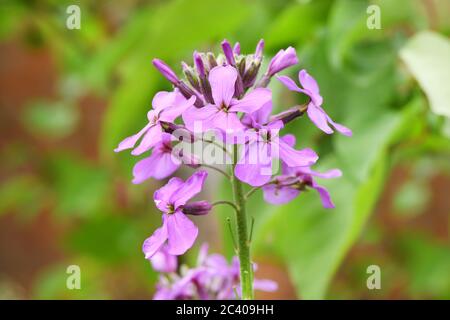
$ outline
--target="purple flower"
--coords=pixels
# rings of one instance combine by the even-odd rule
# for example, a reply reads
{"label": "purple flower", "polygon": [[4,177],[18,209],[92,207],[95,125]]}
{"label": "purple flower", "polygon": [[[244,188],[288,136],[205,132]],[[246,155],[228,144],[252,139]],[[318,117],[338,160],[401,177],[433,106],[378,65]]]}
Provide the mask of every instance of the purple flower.
{"label": "purple flower", "polygon": [[230,43],[225,39],[222,43],[221,45],[228,64],[233,66],[235,65],[234,52],[232,48]]}
{"label": "purple flower", "polygon": [[188,100],[181,95],[178,91],[170,92],[160,91],[154,97],[152,103],[153,109],[147,112],[148,124],[136,134],[126,138],[122,141],[114,151],[119,152],[128,149],[133,148],[139,139],[142,137],[141,143],[131,152],[134,155],[139,155],[150,149],[162,140],[162,130],[161,121],[168,122],[172,122],[188,108],[194,104],[196,98],[192,97]]}
{"label": "purple flower", "polygon": [[206,131],[212,129],[219,129],[232,131],[245,129],[238,116],[237,112],[250,113],[254,112],[270,101],[272,96],[270,90],[265,88],[259,88],[252,91],[245,96],[240,100],[233,98],[235,90],[235,85],[238,75],[237,71],[233,66],[218,66],[212,69],[209,74],[209,82],[211,87],[214,104],[209,104],[200,109],[193,107],[186,110],[182,116],[187,128],[194,131],[194,123],[197,121],[202,123],[202,131]]}
{"label": "purple flower", "polygon": [[[277,205],[287,203],[291,201],[295,198],[307,187],[313,188],[319,193],[322,203],[325,208],[334,208],[334,205],[326,188],[323,187],[317,184],[313,177],[315,177],[327,179],[340,177],[342,174],[340,170],[334,169],[321,173],[313,170],[309,167],[290,167],[283,163],[282,171],[283,175],[276,177],[273,182],[267,184],[262,187],[265,201],[269,203]],[[295,137],[292,135],[285,135],[282,139],[286,143],[291,146],[295,145]]]}
{"label": "purple flower", "polygon": [[[169,279],[165,277],[160,278],[154,298],[156,300],[198,299],[207,300],[237,299],[236,292],[239,294],[240,290],[240,274],[239,261],[237,257],[233,257],[230,265],[221,254],[208,254],[208,244],[203,244],[200,249],[196,267],[189,269],[181,268],[182,275],[175,275]],[[271,292],[277,290],[277,286],[276,282],[265,279],[254,279],[254,289]]]}
{"label": "purple flower", "polygon": [[270,114],[271,106],[272,105],[268,104],[263,108],[243,119],[244,123],[251,126],[255,130],[253,139],[244,145],[244,150],[235,168],[235,174],[238,179],[253,186],[262,186],[270,181],[272,174],[272,162],[276,159],[280,159],[287,165],[291,167],[308,166],[316,162],[318,158],[317,154],[311,149],[308,148],[300,150],[296,150],[282,139],[279,139],[279,131],[283,126],[282,121],[277,121],[264,125],[267,121]]}
{"label": "purple flower", "polygon": [[198,228],[186,216],[182,210],[184,205],[193,197],[200,192],[207,176],[207,171],[198,171],[191,176],[186,182],[177,177],[170,179],[168,183],[154,193],[154,200],[156,205],[163,213],[163,226],[154,231],[153,235],[146,239],[143,245],[143,251],[147,259],[150,258],[167,242],[167,252],[172,255],[180,255],[186,252],[193,244],[198,234]]}
{"label": "purple flower", "polygon": [[181,165],[181,160],[172,154],[172,136],[167,133],[162,133],[161,140],[153,148],[152,154],[136,163],[133,169],[133,174],[134,178],[132,182],[137,185],[150,178],[163,179],[173,174]]}
{"label": "purple flower", "polygon": [[155,270],[159,272],[168,273],[174,272],[176,271],[178,266],[177,257],[173,255],[169,254],[167,245],[165,244],[149,259],[154,269]]}
{"label": "purple flower", "polygon": [[311,100],[308,105],[307,112],[308,116],[311,120],[319,129],[328,134],[333,133],[333,129],[329,125],[333,126],[339,132],[347,136],[352,136],[352,131],[348,128],[335,122],[331,119],[321,107],[323,99],[319,92],[319,87],[315,79],[308,74],[306,70],[301,70],[299,73],[299,80],[300,84],[303,88],[298,87],[294,80],[286,76],[277,76],[278,80],[281,82],[290,90],[306,94]]}
{"label": "purple flower", "polygon": [[285,50],[280,50],[272,59],[269,64],[267,73],[269,77],[270,77],[279,72],[289,67],[298,63],[298,60],[295,49],[293,47],[289,47]]}

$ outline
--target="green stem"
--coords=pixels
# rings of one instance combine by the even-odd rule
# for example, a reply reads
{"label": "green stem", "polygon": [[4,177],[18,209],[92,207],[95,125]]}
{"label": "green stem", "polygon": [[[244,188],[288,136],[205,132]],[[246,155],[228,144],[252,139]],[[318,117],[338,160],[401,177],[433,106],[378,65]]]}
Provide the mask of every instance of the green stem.
{"label": "green stem", "polygon": [[[236,217],[237,235],[238,239],[237,244],[238,255],[240,263],[240,273],[242,293],[242,300],[250,300],[254,298],[253,291],[253,270],[250,255],[250,247],[247,227],[246,202],[242,187],[242,184],[233,174],[232,181],[234,200],[237,208],[236,213]],[[237,162],[238,152],[238,147],[236,144],[234,147],[233,159],[234,157],[233,166],[233,173]]]}

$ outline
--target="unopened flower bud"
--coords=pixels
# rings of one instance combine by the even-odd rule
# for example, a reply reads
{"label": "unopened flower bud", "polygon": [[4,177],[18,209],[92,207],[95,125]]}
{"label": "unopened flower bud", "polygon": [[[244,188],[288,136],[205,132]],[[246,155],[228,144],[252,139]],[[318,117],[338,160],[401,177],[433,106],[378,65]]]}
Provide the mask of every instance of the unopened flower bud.
{"label": "unopened flower bud", "polygon": [[205,70],[203,61],[201,55],[196,51],[194,51],[193,57],[194,63],[196,67],[198,73],[200,77],[205,77]]}
{"label": "unopened flower bud", "polygon": [[159,59],[153,59],[152,63],[160,72],[165,78],[169,80],[172,84],[177,85],[180,81],[174,71],[163,61]]}
{"label": "unopened flower bud", "polygon": [[186,78],[193,88],[197,90],[198,91],[200,91],[200,86],[198,78],[194,70],[188,65],[184,62],[182,62],[182,66],[183,72]]}
{"label": "unopened flower bud", "polygon": [[270,117],[269,122],[273,122],[281,120],[284,124],[286,124],[291,121],[298,117],[302,116],[306,111],[308,107],[308,104],[305,104],[301,105],[295,106],[289,109],[278,114],[274,115]]}
{"label": "unopened flower bud", "polygon": [[234,66],[235,64],[235,62],[233,50],[229,42],[225,39],[222,43],[221,45],[228,64]]}
{"label": "unopened flower bud", "polygon": [[210,70],[217,66],[218,64],[216,59],[213,53],[209,52],[208,52],[206,56],[208,63],[209,70]]}
{"label": "unopened flower bud", "polygon": [[260,64],[254,61],[252,62],[251,62],[250,66],[246,71],[243,77],[243,80],[244,88],[248,88],[252,86],[255,82],[260,66]]}
{"label": "unopened flower bud", "polygon": [[240,55],[241,53],[241,49],[239,41],[238,43],[237,41],[233,48],[233,51],[235,55]]}
{"label": "unopened flower bud", "polygon": [[269,64],[269,65],[267,73],[270,77],[279,72],[289,67],[298,63],[298,60],[295,49],[293,47],[289,47],[285,50],[280,50],[272,59]]}
{"label": "unopened flower bud", "polygon": [[255,53],[254,55],[254,59],[260,62],[261,62],[263,55],[264,44],[264,40],[262,38],[258,43],[256,47]]}
{"label": "unopened flower bud", "polygon": [[183,209],[182,209],[184,214],[195,215],[205,215],[209,213],[212,208],[212,206],[209,202],[205,201],[198,201],[190,203],[184,205]]}

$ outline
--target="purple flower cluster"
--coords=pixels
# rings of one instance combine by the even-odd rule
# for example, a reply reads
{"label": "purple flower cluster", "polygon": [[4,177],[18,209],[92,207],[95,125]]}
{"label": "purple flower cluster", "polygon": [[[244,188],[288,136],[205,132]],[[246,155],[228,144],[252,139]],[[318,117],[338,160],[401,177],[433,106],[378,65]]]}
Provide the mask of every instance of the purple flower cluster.
{"label": "purple flower cluster", "polygon": [[[185,145],[191,146],[198,142],[214,143],[204,137],[209,132],[214,132],[226,152],[229,145],[234,150],[229,158],[234,158],[232,179],[237,179],[255,188],[262,188],[266,202],[273,204],[281,204],[291,201],[307,188],[317,190],[325,208],[334,208],[328,190],[316,183],[315,178],[335,178],[342,174],[337,168],[321,174],[311,169],[318,159],[317,153],[308,148],[300,150],[295,149],[295,137],[288,135],[280,136],[280,132],[287,123],[301,116],[305,113],[319,129],[328,134],[334,133],[333,128],[344,135],[351,136],[351,130],[333,121],[322,108],[323,99],[316,80],[303,69],[299,74],[300,87],[288,76],[277,76],[278,80],[289,89],[306,96],[309,100],[306,104],[294,107],[272,116],[272,92],[267,86],[272,78],[281,71],[298,63],[298,59],[294,47],[279,51],[271,60],[265,73],[258,77],[263,57],[264,41],[259,42],[254,53],[243,55],[238,42],[233,47],[226,39],[222,43],[223,54],[215,55],[211,52],[194,52],[192,65],[182,62],[183,80],[163,61],[154,58],[153,64],[173,86],[172,92],[160,91],[153,97],[152,108],[147,114],[147,124],[137,133],[123,140],[114,151],[118,152],[132,148],[131,154],[136,156],[148,153],[145,157],[137,162],[133,169],[133,183],[141,183],[149,178],[162,179],[169,178],[182,164],[194,168],[213,165]],[[186,215],[203,215],[209,213],[213,205],[206,201],[187,202],[201,191],[208,173],[200,169],[185,181],[175,176],[153,194],[155,205],[162,213],[162,225],[143,243],[143,251],[147,259],[151,259],[155,269],[172,274],[176,267],[176,255],[181,255],[194,245],[199,230]],[[160,282],[157,297],[173,297],[228,298],[232,296],[231,288],[237,286],[238,274],[235,260],[230,268],[222,257],[213,255],[203,258],[199,266],[166,285],[166,280]],[[205,284],[221,274],[217,289]],[[281,175],[274,169],[281,162]],[[206,293],[198,288],[209,287]]]}
{"label": "purple flower cluster", "polygon": [[[152,265],[155,270],[162,273],[157,286],[157,290],[154,296],[154,300],[190,300],[194,299],[211,300],[215,300],[234,299],[239,298],[240,287],[239,274],[239,261],[235,255],[232,260],[230,265],[221,254],[208,254],[208,244],[203,244],[200,249],[196,266],[190,269],[183,266],[180,267],[179,273],[177,273],[178,267],[176,257],[169,254],[166,245],[150,259]],[[271,292],[277,290],[277,285],[274,281],[262,279],[254,279],[254,286],[256,290]]]}

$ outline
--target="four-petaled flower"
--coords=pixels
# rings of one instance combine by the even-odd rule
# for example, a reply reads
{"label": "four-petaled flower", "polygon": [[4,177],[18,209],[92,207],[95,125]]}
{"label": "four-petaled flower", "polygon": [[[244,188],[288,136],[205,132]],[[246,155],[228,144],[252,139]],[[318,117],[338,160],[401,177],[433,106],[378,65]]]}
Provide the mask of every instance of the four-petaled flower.
{"label": "four-petaled flower", "polygon": [[352,132],[350,129],[340,124],[333,121],[326,113],[321,106],[323,101],[323,99],[319,92],[319,87],[315,79],[308,74],[306,70],[301,70],[298,75],[300,84],[304,88],[300,88],[292,79],[287,76],[278,76],[277,79],[285,85],[290,90],[306,94],[312,100],[308,103],[307,112],[308,116],[317,127],[326,133],[329,134],[333,133],[333,129],[329,126],[331,125],[339,132],[347,136],[351,136]]}
{"label": "four-petaled flower", "polygon": [[234,98],[236,81],[238,76],[237,70],[231,66],[216,66],[209,73],[209,81],[211,88],[214,104],[209,104],[201,108],[191,107],[183,114],[183,119],[188,129],[194,130],[196,120],[201,126],[201,131],[206,131],[212,129],[219,129],[230,132],[245,129],[238,116],[237,112],[249,113],[253,113],[272,99],[271,90],[264,88],[258,88],[253,90],[241,99]]}
{"label": "four-petaled flower", "polygon": [[198,234],[198,229],[190,219],[188,219],[183,211],[183,207],[189,200],[200,192],[207,175],[207,171],[198,171],[185,181],[177,177],[171,178],[167,184],[154,193],[154,200],[156,205],[163,213],[162,219],[164,224],[159,228],[152,235],[144,241],[143,249],[146,259],[151,258],[167,241],[167,252],[172,255],[180,255],[185,253],[193,244]]}

